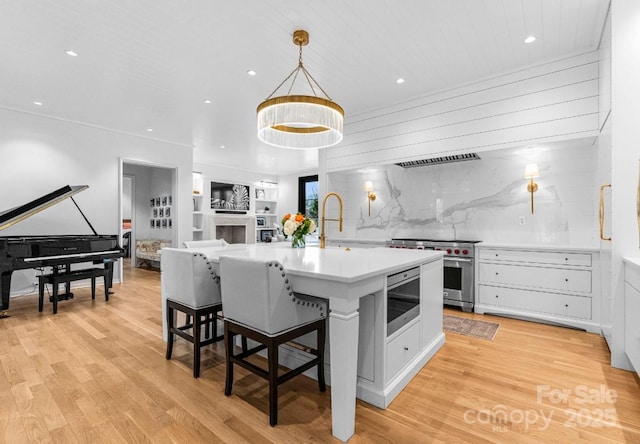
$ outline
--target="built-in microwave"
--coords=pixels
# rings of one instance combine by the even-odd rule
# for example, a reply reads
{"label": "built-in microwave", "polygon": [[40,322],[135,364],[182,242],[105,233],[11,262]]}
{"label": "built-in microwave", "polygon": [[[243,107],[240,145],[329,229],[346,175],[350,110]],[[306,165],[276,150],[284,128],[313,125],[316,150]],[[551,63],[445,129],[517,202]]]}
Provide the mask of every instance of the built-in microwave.
{"label": "built-in microwave", "polygon": [[420,309],[420,267],[417,267],[387,276],[387,296],[386,300],[387,316],[387,336],[391,335],[419,315]]}

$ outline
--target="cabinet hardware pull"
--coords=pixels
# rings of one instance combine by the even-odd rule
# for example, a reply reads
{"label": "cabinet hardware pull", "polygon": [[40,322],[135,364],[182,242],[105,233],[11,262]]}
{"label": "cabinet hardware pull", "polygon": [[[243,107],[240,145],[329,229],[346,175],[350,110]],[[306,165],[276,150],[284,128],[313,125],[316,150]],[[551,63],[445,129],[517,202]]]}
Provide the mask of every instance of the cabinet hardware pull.
{"label": "cabinet hardware pull", "polygon": [[604,234],[605,211],[604,194],[604,188],[611,188],[611,184],[605,184],[600,187],[599,215],[600,240],[611,241],[612,237],[605,237]]}
{"label": "cabinet hardware pull", "polygon": [[495,295],[496,298],[500,297],[498,296],[500,295]]}
{"label": "cabinet hardware pull", "polygon": [[564,306],[568,308],[568,304],[564,304],[566,305]]}
{"label": "cabinet hardware pull", "polygon": [[568,282],[568,278],[565,278],[565,281]]}
{"label": "cabinet hardware pull", "polygon": [[404,350],[407,351],[409,350],[408,347],[404,347]]}

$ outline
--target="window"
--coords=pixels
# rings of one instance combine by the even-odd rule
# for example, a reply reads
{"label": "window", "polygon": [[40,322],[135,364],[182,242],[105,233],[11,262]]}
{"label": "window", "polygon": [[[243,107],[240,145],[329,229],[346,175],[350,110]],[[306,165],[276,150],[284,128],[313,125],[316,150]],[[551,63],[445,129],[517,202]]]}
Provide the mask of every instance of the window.
{"label": "window", "polygon": [[318,219],[318,176],[316,175],[311,176],[299,177],[298,204],[298,211],[303,214],[312,219],[317,223]]}

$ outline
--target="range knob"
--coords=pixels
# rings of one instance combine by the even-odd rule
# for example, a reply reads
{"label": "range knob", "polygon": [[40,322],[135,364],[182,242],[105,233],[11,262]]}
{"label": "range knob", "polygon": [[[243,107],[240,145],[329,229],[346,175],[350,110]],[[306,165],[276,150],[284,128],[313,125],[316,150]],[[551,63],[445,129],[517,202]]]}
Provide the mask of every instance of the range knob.
{"label": "range knob", "polygon": [[451,254],[452,250],[449,248],[447,248],[447,254]]}
{"label": "range knob", "polygon": [[460,252],[460,250],[459,249],[455,249],[454,252],[455,254],[459,254]]}
{"label": "range knob", "polygon": [[463,248],[462,253],[463,255],[467,255],[469,253],[468,250],[464,249]]}

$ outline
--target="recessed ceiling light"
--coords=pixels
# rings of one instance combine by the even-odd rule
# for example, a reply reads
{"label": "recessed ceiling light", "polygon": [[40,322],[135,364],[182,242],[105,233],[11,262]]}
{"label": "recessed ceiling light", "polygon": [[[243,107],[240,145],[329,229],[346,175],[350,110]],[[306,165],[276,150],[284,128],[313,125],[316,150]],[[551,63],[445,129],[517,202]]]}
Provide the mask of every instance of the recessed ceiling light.
{"label": "recessed ceiling light", "polygon": [[251,76],[255,76],[256,75],[256,71],[252,70],[248,70],[247,73],[247,74]]}
{"label": "recessed ceiling light", "polygon": [[210,104],[213,102],[209,99],[205,99],[202,101],[206,104]]}
{"label": "recessed ceiling light", "polygon": [[523,41],[526,43],[531,43],[535,41],[536,39],[536,37],[532,35],[530,36],[529,36]]}
{"label": "recessed ceiling light", "polygon": [[153,129],[151,128],[147,128],[146,131],[151,132],[153,132]]}
{"label": "recessed ceiling light", "polygon": [[403,78],[398,78],[396,81],[397,84],[401,84],[405,82],[405,79]]}
{"label": "recessed ceiling light", "polygon": [[78,53],[74,52],[76,51],[70,50],[66,50],[65,53],[70,56],[74,57],[78,56]]}
{"label": "recessed ceiling light", "polygon": [[33,104],[38,106],[42,106],[43,104],[42,102],[38,101],[34,101]]}
{"label": "recessed ceiling light", "polygon": [[220,145],[220,149],[225,149],[225,146],[224,145]]}

